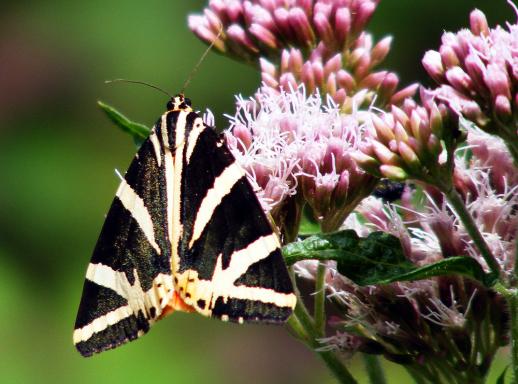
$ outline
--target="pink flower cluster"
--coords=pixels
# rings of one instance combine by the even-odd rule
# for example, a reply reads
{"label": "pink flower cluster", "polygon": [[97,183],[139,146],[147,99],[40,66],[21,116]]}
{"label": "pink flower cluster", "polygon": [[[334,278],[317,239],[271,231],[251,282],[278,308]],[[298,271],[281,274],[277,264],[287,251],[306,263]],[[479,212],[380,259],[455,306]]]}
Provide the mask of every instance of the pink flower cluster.
{"label": "pink flower cluster", "polygon": [[[221,52],[261,67],[263,82],[272,89],[296,89],[299,84],[304,84],[309,93],[317,90],[332,97],[342,110],[350,112],[354,107],[352,102],[360,102],[364,105],[376,104],[382,106],[389,104],[400,104],[405,98],[413,96],[417,88],[415,84],[398,91],[399,77],[392,72],[374,69],[385,59],[390,50],[391,38],[384,38],[375,45],[372,36],[364,31],[380,0],[252,0],[248,1],[226,0],[211,0],[203,15],[190,15],[189,26],[199,38],[208,43],[212,43]],[[363,97],[355,97],[359,93]]]}
{"label": "pink flower cluster", "polygon": [[[238,100],[238,109],[235,116],[231,118],[231,128],[226,132],[228,146],[247,171],[251,181],[258,189],[260,198],[266,210],[270,211],[279,225],[289,226],[283,232],[293,228],[297,229],[302,205],[306,202],[310,205],[324,230],[335,230],[340,226],[347,215],[361,199],[370,193],[377,180],[360,169],[350,154],[358,148],[361,132],[356,116],[340,114],[339,108],[331,100],[325,105],[318,93],[307,96],[302,85],[299,89],[277,93],[259,91],[253,100]],[[294,218],[286,225],[286,216]]]}
{"label": "pink flower cluster", "polygon": [[188,20],[189,26],[200,39],[209,43],[214,42],[217,49],[225,53],[255,62],[261,57],[267,56],[275,58],[279,50],[293,46],[304,48],[314,48],[318,41],[323,41],[327,46],[335,51],[340,51],[347,47],[364,29],[375,10],[379,0],[251,0],[247,1],[233,0],[211,0],[203,15],[191,15]]}
{"label": "pink flower cluster", "polygon": [[516,126],[518,113],[518,24],[508,24],[507,30],[499,26],[489,28],[485,15],[479,10],[474,10],[470,16],[470,28],[455,33],[447,32],[442,36],[442,44],[437,51],[427,51],[422,62],[429,75],[440,85],[435,91],[436,95],[447,101],[466,118],[488,132],[499,135],[509,143],[514,157],[518,160],[518,130]]}
{"label": "pink flower cluster", "polygon": [[392,105],[390,113],[383,113],[379,116],[373,112],[370,116],[370,122],[365,141],[361,146],[361,151],[355,154],[355,158],[363,168],[376,175],[397,180],[412,179],[430,183],[435,185],[448,174],[453,172],[453,154],[460,137],[460,133],[457,128],[458,120],[455,115],[443,104],[438,104],[423,91],[420,95],[424,105],[419,105],[408,99],[401,108]]}

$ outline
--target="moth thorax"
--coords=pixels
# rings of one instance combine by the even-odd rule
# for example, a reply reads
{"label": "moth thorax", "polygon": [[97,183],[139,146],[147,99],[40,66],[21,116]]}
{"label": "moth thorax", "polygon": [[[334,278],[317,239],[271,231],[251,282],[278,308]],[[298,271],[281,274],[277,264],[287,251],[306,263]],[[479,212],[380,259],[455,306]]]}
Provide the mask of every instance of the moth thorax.
{"label": "moth thorax", "polygon": [[172,111],[176,111],[183,110],[190,111],[192,110],[191,105],[191,101],[189,98],[185,98],[183,94],[178,94],[169,101],[167,105],[167,110]]}

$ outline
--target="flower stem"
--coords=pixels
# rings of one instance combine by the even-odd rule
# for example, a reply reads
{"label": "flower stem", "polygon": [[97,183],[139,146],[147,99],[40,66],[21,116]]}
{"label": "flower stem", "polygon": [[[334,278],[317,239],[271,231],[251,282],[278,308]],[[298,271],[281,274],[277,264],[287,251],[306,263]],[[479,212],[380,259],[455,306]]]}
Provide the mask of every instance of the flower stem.
{"label": "flower stem", "polygon": [[480,253],[486,262],[492,273],[496,277],[500,277],[500,267],[497,261],[491,252],[487,244],[481,234],[472,217],[468,211],[461,197],[454,188],[450,188],[446,189],[442,189],[442,191],[446,196],[448,200],[453,207],[464,227],[477,247]]}
{"label": "flower stem", "polygon": [[518,384],[518,296],[514,293],[506,298],[509,305],[510,318],[511,336],[511,352],[512,378],[512,384]]}
{"label": "flower stem", "polygon": [[323,337],[325,334],[325,300],[326,296],[325,283],[325,277],[327,270],[327,266],[325,262],[320,262],[317,268],[315,283],[314,311],[315,328],[320,337]]}
{"label": "flower stem", "polygon": [[[309,315],[299,295],[297,304],[293,314],[288,323],[292,327],[292,331],[297,335],[300,340],[314,350],[321,346],[318,340],[320,337],[315,328],[313,320]],[[336,353],[332,351],[316,351],[317,353],[323,360],[326,365],[333,374],[340,384],[357,384],[357,382],[350,373]]]}
{"label": "flower stem", "polygon": [[372,384],[386,384],[386,381],[384,371],[381,365],[377,356],[369,354],[364,353],[363,358],[365,366],[369,379]]}
{"label": "flower stem", "polygon": [[345,366],[343,362],[334,351],[316,351],[321,346],[319,339],[322,337],[319,333],[316,328],[314,319],[310,315],[295,284],[295,279],[292,269],[290,272],[294,285],[295,291],[297,298],[297,304],[292,315],[288,321],[292,331],[298,338],[319,355],[340,384],[357,384],[357,382]]}

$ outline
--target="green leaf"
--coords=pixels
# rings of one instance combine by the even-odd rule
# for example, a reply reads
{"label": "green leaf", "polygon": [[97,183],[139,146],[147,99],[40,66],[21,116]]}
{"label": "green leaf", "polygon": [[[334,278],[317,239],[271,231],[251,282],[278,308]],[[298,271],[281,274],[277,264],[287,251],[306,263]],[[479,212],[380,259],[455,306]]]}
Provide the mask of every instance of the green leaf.
{"label": "green leaf", "polygon": [[283,249],[283,253],[288,266],[303,259],[333,260],[337,261],[337,268],[340,273],[360,285],[386,284],[398,281],[408,281],[426,279],[431,277],[457,274],[475,279],[485,284],[491,284],[490,279],[475,259],[462,256],[448,258],[435,263],[419,267],[410,262],[405,256],[398,238],[384,232],[373,232],[366,238],[361,238],[352,230],[346,230],[334,233],[314,235],[304,240],[286,245]]}
{"label": "green leaf", "polygon": [[505,378],[507,371],[509,367],[509,364],[503,371],[498,378],[496,382],[496,384],[505,384]]}
{"label": "green leaf", "polygon": [[300,223],[299,230],[298,234],[302,236],[312,235],[320,232],[320,227],[318,223],[314,218],[314,214],[308,204],[306,204],[303,209],[302,215]]}
{"label": "green leaf", "polygon": [[133,138],[136,144],[140,146],[144,140],[148,137],[150,133],[150,129],[146,126],[142,124],[134,122],[130,120],[125,116],[114,108],[106,104],[101,101],[98,101],[98,105],[105,113],[109,119],[113,122],[121,129],[125,132],[130,134]]}

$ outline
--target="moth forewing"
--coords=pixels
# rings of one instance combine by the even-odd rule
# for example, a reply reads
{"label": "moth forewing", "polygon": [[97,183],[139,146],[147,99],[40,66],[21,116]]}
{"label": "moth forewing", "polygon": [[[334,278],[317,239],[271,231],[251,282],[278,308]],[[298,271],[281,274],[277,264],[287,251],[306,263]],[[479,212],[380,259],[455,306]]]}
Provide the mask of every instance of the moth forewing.
{"label": "moth forewing", "polygon": [[242,169],[236,162],[220,135],[203,123],[202,118],[192,110],[189,100],[179,95],[170,100],[167,112],[159,119],[147,140],[143,143],[123,179],[107,216],[88,269],[74,334],[74,342],[79,351],[85,356],[118,346],[145,333],[153,323],[176,310],[196,311],[203,315],[237,322],[252,321],[280,323],[287,319],[295,305],[295,295],[280,249],[279,241]]}

